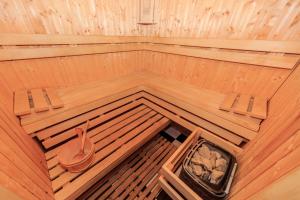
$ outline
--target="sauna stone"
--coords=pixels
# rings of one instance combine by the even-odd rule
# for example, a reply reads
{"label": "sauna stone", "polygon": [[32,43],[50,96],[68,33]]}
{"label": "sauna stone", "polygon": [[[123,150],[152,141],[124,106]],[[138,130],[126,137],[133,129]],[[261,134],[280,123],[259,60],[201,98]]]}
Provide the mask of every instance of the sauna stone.
{"label": "sauna stone", "polygon": [[202,145],[193,155],[191,159],[189,170],[192,172],[203,180],[208,181],[213,184],[217,184],[220,179],[224,176],[226,168],[228,164],[227,162],[218,151],[211,150],[205,145]]}

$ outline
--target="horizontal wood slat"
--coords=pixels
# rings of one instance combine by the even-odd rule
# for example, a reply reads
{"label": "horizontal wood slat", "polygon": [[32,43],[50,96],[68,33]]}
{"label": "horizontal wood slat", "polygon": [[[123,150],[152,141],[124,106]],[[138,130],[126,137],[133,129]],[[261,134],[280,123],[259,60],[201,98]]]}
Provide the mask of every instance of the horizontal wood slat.
{"label": "horizontal wood slat", "polygon": [[265,66],[281,68],[292,69],[298,61],[300,57],[290,56],[279,56],[264,54],[257,54],[238,52],[233,52],[217,50],[211,50],[195,48],[190,47],[176,46],[158,45],[154,44],[147,45],[145,44],[143,49],[153,51],[180,55],[196,57],[211,59],[225,61],[240,63]]}
{"label": "horizontal wood slat", "polygon": [[222,110],[229,111],[231,110],[231,108],[233,105],[235,101],[238,94],[236,93],[232,93],[227,95],[226,96],[221,104],[219,108]]}
{"label": "horizontal wood slat", "polygon": [[188,47],[180,46],[159,45],[155,44],[103,44],[101,45],[82,46],[66,47],[50,47],[32,48],[28,48],[0,49],[0,60],[8,60],[29,59],[34,58],[55,57],[62,56],[83,55],[94,54],[109,53],[120,52],[137,51],[146,50],[150,51],[174,54],[187,56],[204,58],[224,61],[248,64],[257,65],[280,68],[292,69],[298,61],[300,57],[294,56],[278,56],[266,54],[255,54],[239,52],[230,52],[211,50]]}
{"label": "horizontal wood slat", "polygon": [[190,38],[179,38],[157,37],[150,37],[128,36],[113,36],[91,35],[82,36],[80,35],[60,35],[38,34],[22,34],[6,33],[2,33],[0,36],[0,45],[43,45],[66,44],[94,44],[117,43],[146,43],[169,44],[188,46],[207,47],[216,48],[233,49],[242,50],[259,51],[276,52],[289,53],[300,54],[300,46],[299,41],[280,41],[258,40],[244,40],[222,39],[212,39]]}
{"label": "horizontal wood slat", "polygon": [[33,58],[56,57],[63,56],[82,55],[95,54],[106,53],[121,52],[141,50],[137,44],[105,44],[101,45],[96,45],[65,47],[51,47],[29,48],[24,48],[4,49],[0,49],[0,60],[10,60],[29,59]]}
{"label": "horizontal wood slat", "polygon": [[[2,39],[0,36],[0,45],[23,45],[28,44],[30,45],[45,44],[51,45],[56,44],[75,44],[75,46],[48,47],[12,48],[8,48],[0,49],[0,60],[12,60],[38,58],[79,55],[122,52],[146,50],[180,55],[196,57],[232,62],[272,67],[289,69],[293,68],[299,59],[299,56],[277,55],[250,53],[231,51],[205,49],[196,47],[207,47],[244,50],[249,50],[273,52],[296,53],[300,53],[298,42],[286,42],[282,41],[278,43],[275,41],[255,41],[253,44],[250,40],[243,41],[229,40],[215,41],[211,39],[205,42],[205,40],[191,39],[141,37],[101,36],[68,36],[64,35],[60,36],[56,35],[52,36],[36,35],[13,35],[10,39],[8,34],[4,34]],[[230,43],[236,44],[231,48]],[[260,45],[265,48],[260,49]],[[12,38],[17,37],[15,41]],[[88,45],[80,45],[82,44],[90,44]],[[218,46],[219,42],[222,45]],[[287,52],[282,51],[286,49]],[[47,44],[47,39],[49,40]]]}

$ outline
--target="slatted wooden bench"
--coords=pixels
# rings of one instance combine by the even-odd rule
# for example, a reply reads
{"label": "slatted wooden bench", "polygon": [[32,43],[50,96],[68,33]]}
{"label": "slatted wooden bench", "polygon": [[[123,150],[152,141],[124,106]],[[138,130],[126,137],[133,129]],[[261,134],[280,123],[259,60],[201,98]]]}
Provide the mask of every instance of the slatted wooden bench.
{"label": "slatted wooden bench", "polygon": [[[203,90],[172,80],[166,80],[153,74],[141,73],[120,78],[114,81],[105,81],[90,83],[75,87],[57,90],[64,104],[63,108],[42,113],[33,113],[29,116],[21,116],[21,123],[25,130],[39,141],[44,148],[49,172],[56,199],[73,198],[77,197],[138,149],[142,145],[169,124],[171,120],[190,130],[198,126],[203,128],[208,132],[207,137],[212,138],[219,136],[224,139],[229,147],[234,150],[241,144],[246,141],[254,138],[259,127],[260,120],[247,117],[240,117],[233,113],[229,113],[219,110],[220,102],[224,99],[224,95],[211,91]],[[91,120],[88,135],[95,144],[96,148],[96,155],[92,166],[86,171],[82,173],[70,173],[64,170],[58,163],[56,155],[63,143],[75,137],[74,128],[82,126],[87,120]]]}
{"label": "slatted wooden bench", "polygon": [[176,148],[171,142],[158,135],[128,158],[121,164],[111,172],[99,181],[87,191],[78,198],[80,200],[109,199],[125,199],[126,195],[128,199],[147,199],[152,200],[157,196],[161,188],[158,184],[159,171],[161,167],[165,162],[174,152]]}
{"label": "slatted wooden bench", "polygon": [[[52,110],[42,113],[33,113],[27,116],[21,116],[21,123],[26,132],[34,137],[42,130],[49,133],[53,130],[47,128],[69,118],[76,118],[86,112],[90,110],[96,109],[112,102],[116,102],[122,100],[121,104],[125,102],[129,99],[139,99],[151,102],[148,106],[158,106],[162,109],[166,108],[179,116],[188,120],[196,125],[205,129],[237,145],[239,145],[252,139],[256,136],[259,127],[262,120],[253,118],[249,116],[244,116],[230,112],[219,110],[219,107],[226,95],[214,91],[196,88],[188,84],[163,78],[150,73],[143,72],[119,78],[115,80],[99,81],[63,89],[57,91],[65,106],[57,110]],[[56,144],[60,137],[68,137],[69,131],[65,136],[59,135],[53,136],[45,134],[40,138],[47,148]],[[161,112],[158,108],[157,112]]]}
{"label": "slatted wooden bench", "polygon": [[[148,107],[138,102],[132,102],[115,109],[111,104],[103,107],[97,110],[93,110],[78,117],[70,119],[50,127],[44,131],[37,132],[37,136],[43,144],[45,148],[51,148],[46,154],[46,159],[54,193],[56,199],[72,199],[78,196],[98,180],[105,175],[125,159],[169,124],[170,120]],[[68,172],[59,165],[56,155],[60,149],[61,143],[75,136],[73,128],[82,125],[86,119],[90,119],[90,127],[87,134],[95,145],[95,158],[91,166],[87,171],[80,173],[72,173]],[[101,111],[106,113],[101,116]],[[109,106],[111,110],[107,110]]]}

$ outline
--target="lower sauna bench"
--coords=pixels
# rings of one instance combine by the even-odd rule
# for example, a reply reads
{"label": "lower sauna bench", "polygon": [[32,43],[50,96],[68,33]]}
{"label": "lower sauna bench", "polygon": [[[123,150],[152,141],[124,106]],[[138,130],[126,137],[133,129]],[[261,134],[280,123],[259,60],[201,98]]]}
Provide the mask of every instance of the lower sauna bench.
{"label": "lower sauna bench", "polygon": [[97,199],[150,199],[155,199],[162,188],[158,184],[158,180],[159,176],[158,173],[162,166],[170,156],[174,153],[176,146],[171,142],[161,135],[158,135],[145,145],[138,150],[107,175],[98,182],[78,198],[81,200],[90,199],[88,200]]}
{"label": "lower sauna bench", "polygon": [[[88,135],[95,145],[95,157],[93,163],[86,171],[78,173],[70,173],[60,166],[56,154],[61,146],[60,142],[45,153],[50,177],[52,183],[52,187],[55,195],[55,199],[74,199],[83,194],[83,199],[88,198],[99,197],[100,199],[112,197],[123,199],[129,195],[129,199],[137,196],[146,195],[151,192],[150,198],[154,198],[158,191],[150,192],[152,187],[157,187],[157,178],[144,191],[144,186],[156,175],[160,167],[175,149],[174,145],[158,134],[169,125],[171,121],[165,117],[148,107],[140,105],[104,122],[96,118],[91,120],[92,128],[87,131]],[[49,128],[53,128],[69,124],[68,120]],[[54,136],[61,137],[65,135],[65,131]],[[46,129],[39,133],[38,137],[46,133]],[[72,126],[68,131],[73,130]],[[51,141],[53,137],[47,139]],[[110,188],[113,184],[114,189]],[[42,144],[45,144],[45,139]]]}

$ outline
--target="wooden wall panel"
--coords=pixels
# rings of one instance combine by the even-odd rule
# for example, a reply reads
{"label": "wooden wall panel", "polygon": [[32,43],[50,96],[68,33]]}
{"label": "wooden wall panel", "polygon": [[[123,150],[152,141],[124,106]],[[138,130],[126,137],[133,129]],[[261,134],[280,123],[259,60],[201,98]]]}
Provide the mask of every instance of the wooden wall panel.
{"label": "wooden wall panel", "polygon": [[5,188],[19,196],[22,199],[53,199],[51,183],[48,177],[48,174],[45,157],[43,153],[30,137],[24,131],[21,127],[13,114],[8,110],[5,102],[1,98],[0,103],[0,183],[1,187]]}
{"label": "wooden wall panel", "polygon": [[12,109],[12,105],[13,91],[20,89],[27,88],[50,87],[65,87],[79,84],[91,81],[109,79],[135,72],[140,70],[139,61],[139,52],[126,52],[122,53],[117,53],[101,54],[78,56],[74,56],[54,58],[32,59],[26,60],[10,61],[0,62],[0,81],[6,90],[1,90],[0,94],[5,100],[6,104]]}
{"label": "wooden wall panel", "polygon": [[239,162],[240,160],[238,179],[233,188],[232,193],[233,199],[245,199],[255,194],[277,180],[281,177],[293,170],[300,165],[299,159],[300,153],[300,92],[300,65],[295,70],[275,94],[273,98],[271,99],[269,107],[269,115],[267,119],[263,121],[262,125],[257,137],[254,140],[250,141],[244,152],[240,157]]}
{"label": "wooden wall panel", "polygon": [[153,52],[144,52],[142,53],[144,64],[144,69],[151,71],[157,74],[189,83],[199,87],[200,88],[205,88],[225,93],[231,92],[235,92],[255,95],[264,97],[271,98],[279,87],[291,72],[291,70],[271,68],[251,65],[218,61],[206,59],[189,57],[169,54]]}
{"label": "wooden wall panel", "polygon": [[44,1],[34,0],[30,1],[20,0],[1,0],[0,5],[1,10],[0,17],[0,32],[13,33],[40,33],[63,34],[90,34],[113,35],[141,35],[156,36],[179,37],[219,38],[252,39],[285,40],[299,40],[300,36],[299,30],[300,26],[299,14],[300,1],[282,0],[278,1],[272,0],[255,0],[247,1],[225,0],[155,0],[155,25],[146,26],[138,25],[139,15],[138,9],[139,5],[139,0],[116,0],[112,1],[76,0],[62,0]]}

